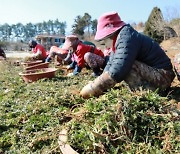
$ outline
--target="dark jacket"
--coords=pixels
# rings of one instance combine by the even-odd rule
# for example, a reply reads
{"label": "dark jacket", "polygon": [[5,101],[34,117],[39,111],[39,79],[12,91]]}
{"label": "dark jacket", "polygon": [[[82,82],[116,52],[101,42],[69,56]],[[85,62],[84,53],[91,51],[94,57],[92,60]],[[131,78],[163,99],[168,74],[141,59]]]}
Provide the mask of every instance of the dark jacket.
{"label": "dark jacket", "polygon": [[125,77],[130,71],[135,60],[137,60],[150,66],[154,68],[161,69],[170,70],[172,69],[172,65],[170,60],[168,57],[159,45],[158,43],[157,43],[149,37],[139,33],[135,30],[128,24],[123,27],[120,31],[117,37],[117,39],[115,45],[115,53],[111,52],[110,58],[104,70],[109,72],[112,78],[118,82],[122,81]]}

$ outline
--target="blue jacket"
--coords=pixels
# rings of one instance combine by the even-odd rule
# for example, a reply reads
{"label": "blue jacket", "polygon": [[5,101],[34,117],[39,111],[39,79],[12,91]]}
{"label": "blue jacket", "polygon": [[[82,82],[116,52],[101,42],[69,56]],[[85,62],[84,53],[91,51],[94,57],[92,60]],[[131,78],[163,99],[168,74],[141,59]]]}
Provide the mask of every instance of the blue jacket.
{"label": "blue jacket", "polygon": [[117,39],[115,45],[115,49],[116,49],[115,53],[111,52],[110,58],[104,70],[104,71],[108,71],[113,79],[118,82],[121,82],[130,71],[135,60],[137,60],[150,66],[154,68],[161,69],[170,70],[172,69],[172,65],[170,60],[168,57],[159,45],[158,43],[157,43],[149,37],[139,33],[135,30],[128,24],[127,23],[120,31],[117,37]]}

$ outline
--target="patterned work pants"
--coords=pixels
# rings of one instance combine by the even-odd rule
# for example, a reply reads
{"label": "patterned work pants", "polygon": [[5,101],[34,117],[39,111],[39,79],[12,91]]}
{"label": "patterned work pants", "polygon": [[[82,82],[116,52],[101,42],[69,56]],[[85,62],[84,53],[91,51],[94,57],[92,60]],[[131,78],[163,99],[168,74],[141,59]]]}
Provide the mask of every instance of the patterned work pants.
{"label": "patterned work pants", "polygon": [[127,76],[125,80],[124,81],[128,84],[131,89],[137,89],[138,87],[142,87],[148,89],[155,90],[156,88],[165,89],[171,86],[171,84],[175,76],[173,70],[169,70],[159,69],[153,68],[145,64],[138,61],[135,61],[130,72]]}
{"label": "patterned work pants", "polygon": [[105,59],[100,56],[90,52],[87,52],[84,56],[85,61],[87,64],[91,69],[98,68],[103,68],[104,66]]}

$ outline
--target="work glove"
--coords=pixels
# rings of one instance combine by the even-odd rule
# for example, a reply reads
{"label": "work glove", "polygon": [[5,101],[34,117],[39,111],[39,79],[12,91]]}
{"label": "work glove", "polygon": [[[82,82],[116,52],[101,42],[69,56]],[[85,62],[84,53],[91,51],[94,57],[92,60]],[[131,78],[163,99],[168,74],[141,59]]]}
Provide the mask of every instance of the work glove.
{"label": "work glove", "polygon": [[66,66],[67,71],[68,70],[72,69],[71,65],[67,65],[69,66]]}
{"label": "work glove", "polygon": [[74,74],[72,73],[68,73],[67,76],[68,77],[74,76]]}

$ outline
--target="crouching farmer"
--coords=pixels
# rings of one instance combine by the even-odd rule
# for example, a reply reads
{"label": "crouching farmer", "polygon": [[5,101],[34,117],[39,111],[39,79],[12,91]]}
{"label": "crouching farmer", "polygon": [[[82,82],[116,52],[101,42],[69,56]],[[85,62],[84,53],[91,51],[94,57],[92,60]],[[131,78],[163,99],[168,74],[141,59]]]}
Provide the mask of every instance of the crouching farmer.
{"label": "crouching farmer", "polygon": [[30,60],[40,60],[45,61],[45,60],[47,57],[47,53],[45,49],[42,45],[37,43],[36,41],[32,40],[29,41],[29,46],[32,50],[32,54],[33,52],[32,56],[28,57],[25,58],[28,58]]}
{"label": "crouching farmer", "polygon": [[97,26],[97,31],[95,36],[95,40],[102,40],[111,38],[112,42],[112,47],[113,51],[111,52],[109,60],[102,74],[98,77],[92,82],[88,84],[81,90],[80,95],[85,98],[89,98],[91,96],[98,96],[108,89],[112,88],[115,84],[124,80],[128,84],[131,89],[137,89],[141,87],[153,90],[157,88],[164,89],[170,87],[175,75],[173,71],[171,61],[159,45],[150,38],[137,32],[130,25],[123,22],[119,16],[116,12],[111,12],[103,15],[99,18]]}
{"label": "crouching farmer", "polygon": [[101,70],[102,68],[103,70],[105,60],[104,59],[104,55],[102,51],[91,45],[87,45],[82,43],[82,41],[80,41],[76,35],[71,35],[67,36],[64,44],[62,48],[70,51],[68,55],[65,59],[71,54],[72,63],[69,65],[68,65],[67,69],[74,69],[73,72],[74,73],[69,73],[68,76],[71,76],[79,74],[84,67],[90,67],[93,71],[93,76],[98,76],[102,73]]}

